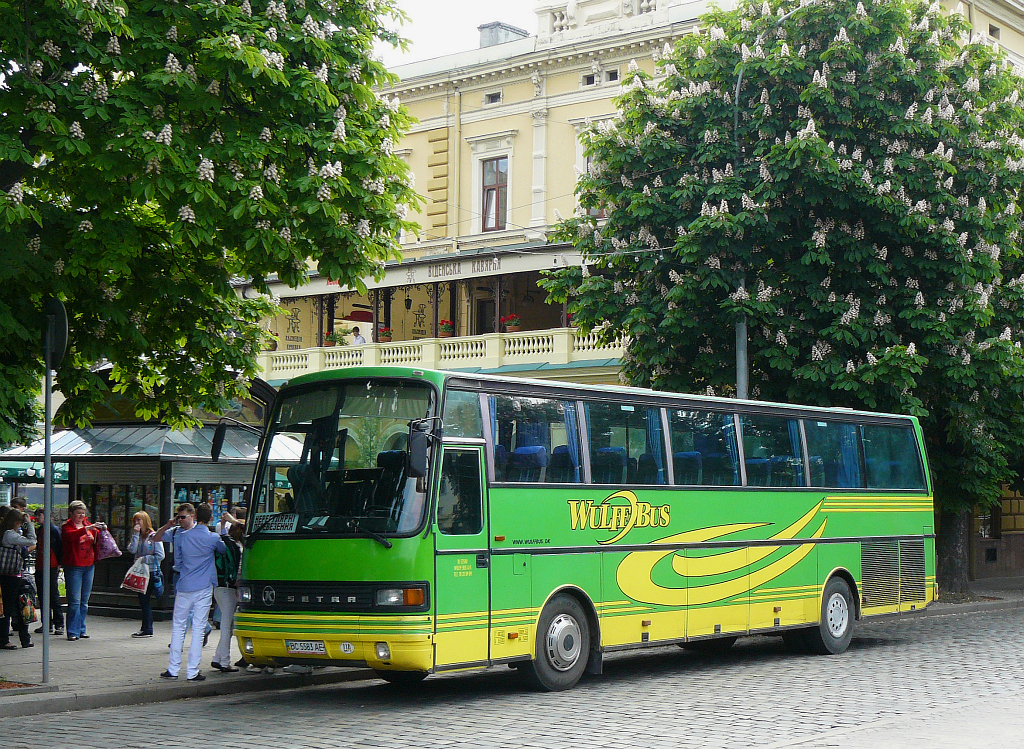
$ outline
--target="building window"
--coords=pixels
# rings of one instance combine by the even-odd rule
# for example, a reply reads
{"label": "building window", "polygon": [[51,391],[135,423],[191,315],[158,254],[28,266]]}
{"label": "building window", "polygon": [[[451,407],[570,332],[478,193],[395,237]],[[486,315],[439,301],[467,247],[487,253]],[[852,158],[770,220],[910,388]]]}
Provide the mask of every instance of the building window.
{"label": "building window", "polygon": [[594,86],[598,81],[597,75],[593,73],[583,75],[582,81],[584,86]]}
{"label": "building window", "polygon": [[606,72],[606,81],[610,83],[619,81],[619,70],[610,70]]}
{"label": "building window", "polygon": [[488,231],[504,230],[506,226],[508,175],[508,156],[504,156],[481,161],[483,190],[482,213],[482,231]]}
{"label": "building window", "polygon": [[491,105],[500,104],[502,101],[502,90],[497,90],[499,91],[484,93],[484,105]]}
{"label": "building window", "polygon": [[1000,37],[1000,27],[990,24],[988,28],[988,35],[992,38],[998,40]]}

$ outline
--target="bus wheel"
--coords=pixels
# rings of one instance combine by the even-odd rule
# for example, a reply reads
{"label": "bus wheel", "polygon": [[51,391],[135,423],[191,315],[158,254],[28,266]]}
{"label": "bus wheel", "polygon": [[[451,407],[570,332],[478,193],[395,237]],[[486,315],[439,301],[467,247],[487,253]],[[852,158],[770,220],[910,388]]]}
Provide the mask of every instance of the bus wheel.
{"label": "bus wheel", "polygon": [[710,655],[722,655],[729,651],[738,639],[736,635],[711,639],[680,643],[680,647],[684,649],[703,654]]}
{"label": "bus wheel", "polygon": [[582,677],[588,661],[590,648],[590,636],[586,613],[575,598],[565,594],[555,596],[544,609],[539,622],[536,641],[536,659],[523,664],[533,683],[539,688],[549,691],[560,691],[573,687]]}
{"label": "bus wheel", "polygon": [[380,670],[374,669],[377,676],[393,685],[400,686],[409,686],[420,683],[428,674],[423,671],[406,671]]}
{"label": "bus wheel", "polygon": [[810,652],[824,655],[842,653],[847,649],[852,638],[854,621],[854,609],[853,598],[849,585],[841,577],[832,577],[825,587],[822,602],[820,625],[806,630],[806,645]]}

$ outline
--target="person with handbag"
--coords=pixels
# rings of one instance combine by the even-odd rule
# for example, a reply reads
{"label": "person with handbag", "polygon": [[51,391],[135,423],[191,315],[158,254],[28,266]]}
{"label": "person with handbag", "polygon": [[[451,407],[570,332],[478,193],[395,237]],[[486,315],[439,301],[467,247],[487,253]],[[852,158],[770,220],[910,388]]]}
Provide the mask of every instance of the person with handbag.
{"label": "person with handbag", "polygon": [[241,564],[242,548],[241,543],[244,533],[244,526],[237,522],[230,522],[226,533],[220,535],[226,546],[226,551],[217,553],[215,559],[219,586],[214,590],[214,597],[220,609],[221,615],[220,639],[211,667],[223,672],[235,672],[239,670],[237,666],[232,665],[230,653],[235,610],[237,606],[237,587]]}
{"label": "person with handbag", "polygon": [[69,642],[90,637],[86,633],[86,618],[94,573],[96,557],[95,547],[101,530],[106,527],[104,523],[89,524],[87,507],[81,500],[75,500],[69,503],[70,517],[61,529],[62,543],[62,562],[64,567],[68,614],[66,631]]}
{"label": "person with handbag", "polygon": [[0,526],[0,596],[3,606],[3,615],[0,619],[0,650],[13,650],[18,648],[10,640],[9,628],[12,626],[18,632],[22,648],[34,647],[29,632],[29,623],[22,613],[21,598],[23,586],[22,572],[24,568],[24,553],[30,553],[35,550],[35,542],[23,536],[19,529],[25,519],[24,512],[12,508],[6,514]]}
{"label": "person with handbag", "polygon": [[129,552],[135,555],[137,561],[142,560],[148,567],[150,573],[148,585],[144,593],[137,593],[142,611],[142,620],[141,629],[130,636],[134,638],[147,638],[153,636],[152,596],[157,595],[157,587],[163,587],[160,583],[160,565],[165,555],[163,542],[153,540],[155,533],[150,517],[144,510],[133,515],[133,534],[128,547]]}
{"label": "person with handbag", "polygon": [[[49,530],[50,538],[50,556],[49,560],[50,572],[49,584],[51,621],[49,626],[51,635],[64,636],[64,611],[61,603],[59,589],[59,561],[61,557],[61,539],[59,527],[51,521]],[[35,577],[37,591],[42,591],[44,570],[42,557],[44,545],[41,541],[37,543],[36,552]],[[45,532],[42,526],[44,518],[44,508],[36,508],[34,518],[39,525],[38,536]],[[34,631],[38,634],[43,632],[43,624]]]}

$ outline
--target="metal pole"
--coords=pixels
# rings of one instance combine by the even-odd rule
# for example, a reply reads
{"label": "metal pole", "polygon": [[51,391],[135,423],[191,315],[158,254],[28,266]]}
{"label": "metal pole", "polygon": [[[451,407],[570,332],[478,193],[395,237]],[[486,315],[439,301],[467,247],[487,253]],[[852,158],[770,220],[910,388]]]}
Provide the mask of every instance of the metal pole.
{"label": "metal pole", "polygon": [[55,315],[47,315],[46,342],[44,348],[45,379],[44,408],[44,492],[43,502],[44,510],[41,532],[43,539],[43,552],[41,556],[43,567],[41,596],[42,600],[42,683],[49,684],[49,658],[51,609],[50,590],[51,569],[50,564],[51,545],[50,532],[53,490],[51,452],[52,412],[52,385],[51,350],[55,333],[56,319]]}
{"label": "metal pole", "polygon": [[736,375],[737,399],[748,399],[748,374],[747,351],[747,324],[745,316],[741,321],[737,322],[736,327]]}

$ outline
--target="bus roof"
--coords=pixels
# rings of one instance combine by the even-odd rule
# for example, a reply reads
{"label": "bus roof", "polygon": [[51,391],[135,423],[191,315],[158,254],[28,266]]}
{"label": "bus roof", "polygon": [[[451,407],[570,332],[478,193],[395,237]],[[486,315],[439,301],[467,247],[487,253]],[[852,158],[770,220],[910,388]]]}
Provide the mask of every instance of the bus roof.
{"label": "bus roof", "polygon": [[287,382],[281,389],[286,390],[296,386],[355,378],[378,377],[395,377],[425,380],[441,388],[450,380],[458,380],[467,384],[473,383],[503,385],[519,390],[525,388],[536,388],[540,391],[572,389],[575,393],[611,394],[627,395],[654,398],[662,397],[684,401],[688,404],[704,403],[720,408],[735,408],[739,406],[754,410],[767,408],[796,409],[810,413],[833,414],[840,412],[847,416],[885,417],[916,422],[915,416],[852,409],[845,407],[826,407],[766,401],[744,400],[699,394],[681,393],[618,385],[597,385],[486,374],[395,366],[375,366],[371,367],[350,367],[323,371],[300,376]]}

